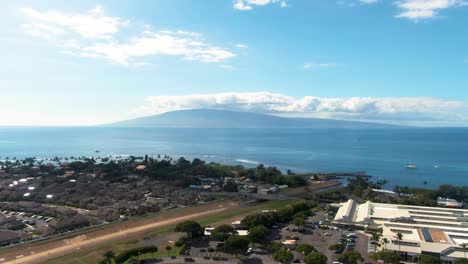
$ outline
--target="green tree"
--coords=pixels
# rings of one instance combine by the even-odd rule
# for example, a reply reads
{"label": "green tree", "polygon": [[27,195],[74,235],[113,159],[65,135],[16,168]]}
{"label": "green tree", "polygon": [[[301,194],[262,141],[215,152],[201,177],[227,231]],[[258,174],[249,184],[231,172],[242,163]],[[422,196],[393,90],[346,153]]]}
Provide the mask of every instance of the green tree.
{"label": "green tree", "polygon": [[186,221],[176,225],[175,230],[177,232],[183,232],[187,233],[187,237],[192,238],[196,237],[200,237],[203,233],[203,229],[200,224],[194,221]]}
{"label": "green tree", "polygon": [[330,245],[328,249],[333,251],[337,251],[337,250],[341,252],[342,251],[344,250],[345,246],[342,244],[332,244],[334,245]]}
{"label": "green tree", "polygon": [[288,263],[292,261],[294,257],[294,255],[290,252],[284,249],[282,249],[276,252],[275,252],[273,256],[275,260],[281,263]]}
{"label": "green tree", "polygon": [[360,253],[355,251],[349,251],[340,255],[338,258],[339,261],[344,263],[351,264],[356,264],[359,262],[365,261],[364,260]]}
{"label": "green tree", "polygon": [[111,264],[113,259],[115,258],[115,253],[111,250],[107,250],[109,251],[106,251],[103,255],[105,259],[105,261],[107,264]]}
{"label": "green tree", "polygon": [[131,256],[128,260],[123,263],[126,264],[138,264],[139,262],[139,258],[135,256]]}
{"label": "green tree", "polygon": [[225,244],[225,248],[227,252],[233,253],[237,256],[240,252],[245,252],[248,248],[250,241],[246,238],[235,235],[231,235],[226,241]]}
{"label": "green tree", "polygon": [[228,180],[227,180],[223,187],[224,191],[229,192],[238,192],[238,185],[233,181],[235,180],[230,179]]}
{"label": "green tree", "polygon": [[454,262],[454,264],[468,264],[468,259],[464,258],[466,259],[456,259]]}
{"label": "green tree", "polygon": [[283,247],[283,245],[279,242],[275,242],[271,243],[271,244],[267,246],[267,250],[272,253],[274,253],[282,249]]}
{"label": "green tree", "polygon": [[399,251],[401,251],[401,241],[403,237],[403,234],[400,232],[399,231],[396,235],[397,239],[398,239]]}
{"label": "green tree", "polygon": [[294,218],[292,222],[297,228],[301,228],[301,227],[305,226],[306,222],[304,218],[300,217],[295,217],[297,218]]}
{"label": "green tree", "polygon": [[311,252],[311,253],[307,255],[304,259],[304,262],[307,264],[326,264],[328,259],[325,255],[319,252]]}
{"label": "green tree", "polygon": [[312,246],[308,244],[299,244],[298,246],[297,244],[296,251],[301,252],[305,255],[307,255],[311,253],[312,252],[316,252],[317,250]]}
{"label": "green tree", "polygon": [[464,255],[465,260],[467,258],[466,255],[466,251],[467,245],[468,244],[464,243],[460,245],[463,249]]}
{"label": "green tree", "polygon": [[394,264],[399,263],[400,259],[400,255],[396,253],[388,251],[380,251],[382,252],[378,252],[372,255],[371,256],[370,258],[376,261],[381,260],[386,264]]}
{"label": "green tree", "polygon": [[422,264],[440,264],[440,258],[438,258],[433,256],[427,255],[420,255],[419,258],[419,263]]}
{"label": "green tree", "polygon": [[234,227],[233,227],[229,225],[225,224],[217,227],[211,232],[211,239],[217,241],[225,241],[230,236],[234,234],[237,234],[237,232]]}
{"label": "green tree", "polygon": [[245,218],[241,220],[241,225],[250,228],[255,226],[262,225],[266,227],[270,227],[274,225],[276,222],[276,215],[273,211],[268,213],[260,213],[246,216]]}
{"label": "green tree", "polygon": [[290,221],[295,212],[294,213],[294,209],[289,206],[281,208],[277,212],[279,221],[283,222],[287,222]]}
{"label": "green tree", "polygon": [[249,230],[248,237],[253,244],[256,243],[261,243],[265,238],[268,235],[269,231],[266,227],[262,225],[258,225],[258,226],[251,227]]}
{"label": "green tree", "polygon": [[386,249],[386,244],[390,243],[389,242],[389,240],[388,239],[384,237],[382,240],[382,242],[384,250]]}
{"label": "green tree", "polygon": [[381,234],[380,234],[376,232],[372,233],[372,240],[377,241],[379,241]]}

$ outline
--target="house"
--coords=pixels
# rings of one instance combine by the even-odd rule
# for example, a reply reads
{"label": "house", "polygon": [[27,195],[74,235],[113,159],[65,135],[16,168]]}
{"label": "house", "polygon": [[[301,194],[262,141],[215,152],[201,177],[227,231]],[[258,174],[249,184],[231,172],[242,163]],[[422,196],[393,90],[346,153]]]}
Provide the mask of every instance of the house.
{"label": "house", "polygon": [[240,236],[247,236],[249,234],[248,230],[237,230],[237,235]]}
{"label": "house", "polygon": [[295,240],[286,240],[282,242],[283,246],[285,249],[294,250],[296,247],[297,241]]}
{"label": "house", "polygon": [[242,228],[242,225],[240,220],[236,221],[235,221],[230,224],[236,229],[238,229]]}
{"label": "house", "polygon": [[135,169],[138,171],[142,171],[146,169],[146,166],[144,165],[138,165],[138,167],[137,165]]}
{"label": "house", "polygon": [[210,227],[206,227],[204,231],[204,235],[206,236],[210,236],[212,231],[216,228]]}
{"label": "house", "polygon": [[15,220],[15,217],[9,217],[5,215],[0,213],[0,225],[7,223],[11,221]]}
{"label": "house", "polygon": [[24,232],[15,231],[7,230],[0,230],[0,246],[6,246],[24,241],[32,237],[31,235]]}
{"label": "house", "polygon": [[14,220],[6,222],[0,225],[0,229],[15,230],[20,230],[24,228],[25,226],[25,224],[20,220],[14,219]]}
{"label": "house", "polygon": [[49,226],[53,228],[57,231],[62,231],[74,229],[86,226],[90,224],[90,222],[88,218],[82,215],[79,214],[72,217],[68,217],[63,219],[57,220],[52,220],[49,224]]}

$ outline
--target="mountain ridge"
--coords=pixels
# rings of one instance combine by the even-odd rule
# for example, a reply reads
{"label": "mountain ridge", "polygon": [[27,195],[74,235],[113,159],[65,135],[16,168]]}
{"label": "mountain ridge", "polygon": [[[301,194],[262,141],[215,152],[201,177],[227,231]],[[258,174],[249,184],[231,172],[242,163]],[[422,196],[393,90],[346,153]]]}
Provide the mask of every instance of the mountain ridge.
{"label": "mountain ridge", "polygon": [[258,113],[211,109],[192,109],[190,110],[180,110],[168,112],[156,115],[126,120],[104,125],[104,126],[125,127],[168,127],[191,128],[382,128],[399,127],[395,125],[377,123],[315,118],[298,118],[282,117]]}

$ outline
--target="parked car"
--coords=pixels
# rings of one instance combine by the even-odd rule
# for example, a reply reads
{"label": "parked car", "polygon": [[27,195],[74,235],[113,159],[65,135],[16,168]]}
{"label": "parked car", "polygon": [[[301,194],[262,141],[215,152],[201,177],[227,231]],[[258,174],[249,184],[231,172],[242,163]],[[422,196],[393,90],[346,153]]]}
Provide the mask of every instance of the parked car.
{"label": "parked car", "polygon": [[224,242],[217,242],[216,244],[216,248],[217,246],[218,248],[224,246]]}

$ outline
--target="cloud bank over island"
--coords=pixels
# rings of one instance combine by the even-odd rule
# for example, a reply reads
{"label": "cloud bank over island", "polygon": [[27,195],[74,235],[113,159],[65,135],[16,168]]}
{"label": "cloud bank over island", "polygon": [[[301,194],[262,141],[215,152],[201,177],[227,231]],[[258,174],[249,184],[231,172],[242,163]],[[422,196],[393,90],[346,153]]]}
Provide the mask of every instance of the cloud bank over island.
{"label": "cloud bank over island", "polygon": [[462,122],[467,121],[468,103],[463,101],[446,100],[441,98],[423,97],[361,97],[339,98],[308,96],[297,98],[283,94],[267,92],[231,92],[229,93],[195,94],[183,95],[153,96],[146,98],[146,104],[135,111],[140,115],[153,115],[176,110],[197,109],[217,109],[254,112],[282,116],[335,118],[349,120],[377,120],[395,123],[422,122],[426,123]]}

